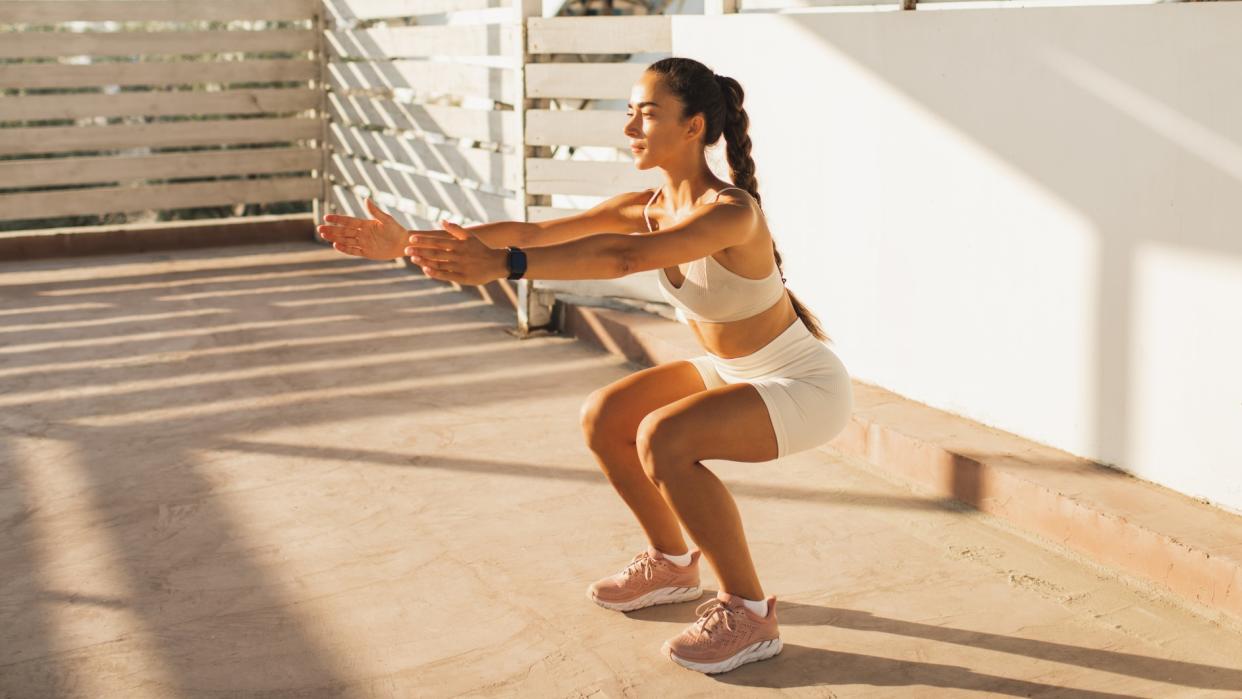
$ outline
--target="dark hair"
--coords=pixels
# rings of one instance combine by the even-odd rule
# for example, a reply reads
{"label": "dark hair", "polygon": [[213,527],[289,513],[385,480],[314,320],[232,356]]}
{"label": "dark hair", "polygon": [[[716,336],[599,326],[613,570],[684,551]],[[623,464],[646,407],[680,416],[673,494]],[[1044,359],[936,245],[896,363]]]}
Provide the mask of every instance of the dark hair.
{"label": "dark hair", "polygon": [[[762,208],[755,175],[755,165],[750,153],[751,141],[748,135],[749,119],[743,106],[744,92],[737,80],[716,74],[701,62],[685,57],[668,57],[650,64],[646,70],[661,76],[667,89],[680,100],[683,106],[682,119],[701,113],[705,119],[704,147],[715,144],[723,135],[727,144],[727,159],[733,184],[748,191]],[[811,334],[821,341],[831,341],[820,325],[818,318],[787,289],[794,309]],[[784,280],[780,254],[773,239],[773,251],[777,267]]]}

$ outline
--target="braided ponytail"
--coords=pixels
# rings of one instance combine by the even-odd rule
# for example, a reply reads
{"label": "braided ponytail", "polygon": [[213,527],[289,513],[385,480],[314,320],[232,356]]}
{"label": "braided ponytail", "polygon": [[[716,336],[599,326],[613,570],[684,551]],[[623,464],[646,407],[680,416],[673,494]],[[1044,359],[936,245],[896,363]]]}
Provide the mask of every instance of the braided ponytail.
{"label": "braided ponytail", "polygon": [[[743,106],[744,92],[739,82],[730,76],[714,75],[723,103],[723,121],[721,132],[726,141],[728,162],[733,183],[749,192],[762,207],[755,172],[755,166],[751,153],[751,141],[748,134],[749,118]],[[787,289],[792,304],[797,314],[813,336],[822,341],[830,341],[816,316],[791,291]],[[782,281],[786,281],[781,267],[782,259],[773,239],[773,253]]]}

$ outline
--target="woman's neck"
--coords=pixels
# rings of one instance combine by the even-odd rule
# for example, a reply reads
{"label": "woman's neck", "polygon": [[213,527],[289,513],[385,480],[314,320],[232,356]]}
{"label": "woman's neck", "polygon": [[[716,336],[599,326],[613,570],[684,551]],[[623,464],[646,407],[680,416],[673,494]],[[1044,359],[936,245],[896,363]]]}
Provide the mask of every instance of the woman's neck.
{"label": "woman's neck", "polygon": [[679,212],[692,210],[705,203],[701,201],[709,191],[717,191],[729,185],[719,183],[713,180],[708,180],[697,183],[683,182],[675,186],[671,184],[667,184],[660,189],[664,199],[664,208],[674,214]]}

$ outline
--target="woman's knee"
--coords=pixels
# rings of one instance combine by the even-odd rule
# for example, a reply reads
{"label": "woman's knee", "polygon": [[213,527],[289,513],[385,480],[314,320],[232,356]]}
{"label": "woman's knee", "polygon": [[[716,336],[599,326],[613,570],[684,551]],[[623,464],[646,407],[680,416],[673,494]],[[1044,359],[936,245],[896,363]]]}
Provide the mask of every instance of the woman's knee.
{"label": "woman's knee", "polygon": [[656,410],[644,417],[638,427],[635,440],[637,452],[645,473],[655,482],[659,482],[671,476],[669,469],[679,468],[683,465],[680,456],[675,453],[678,444],[682,442],[675,417]]}
{"label": "woman's knee", "polygon": [[632,435],[619,434],[621,428],[615,408],[609,406],[616,400],[606,387],[591,392],[583,403],[580,410],[580,422],[588,447],[597,452],[614,446],[625,441],[631,441]]}

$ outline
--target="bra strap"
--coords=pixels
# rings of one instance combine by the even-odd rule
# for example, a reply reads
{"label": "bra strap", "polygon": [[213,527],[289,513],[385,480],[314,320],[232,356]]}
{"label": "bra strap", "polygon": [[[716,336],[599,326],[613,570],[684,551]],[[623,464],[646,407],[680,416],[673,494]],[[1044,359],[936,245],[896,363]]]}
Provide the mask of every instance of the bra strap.
{"label": "bra strap", "polygon": [[660,188],[655,188],[652,196],[644,207],[644,218],[649,232],[652,232],[650,220],[648,214],[648,209],[660,192]]}

